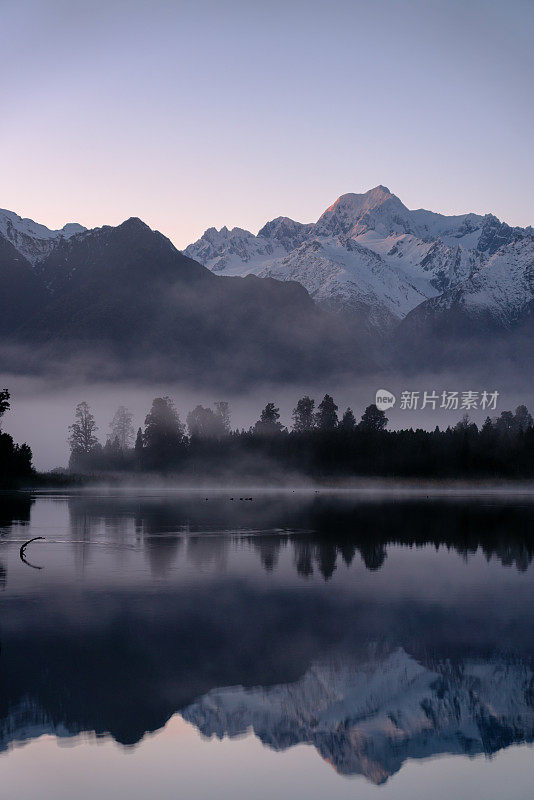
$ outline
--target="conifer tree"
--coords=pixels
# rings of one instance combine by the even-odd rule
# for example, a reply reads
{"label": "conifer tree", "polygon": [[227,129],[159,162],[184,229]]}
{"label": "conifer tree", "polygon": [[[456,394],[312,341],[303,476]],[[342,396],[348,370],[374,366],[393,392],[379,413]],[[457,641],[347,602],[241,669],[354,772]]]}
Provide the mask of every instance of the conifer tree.
{"label": "conifer tree", "polygon": [[143,436],[144,452],[146,463],[150,468],[163,470],[175,466],[179,460],[183,449],[185,427],[181,421],[172,399],[167,397],[155,398],[150,411],[145,420],[145,430]]}
{"label": "conifer tree", "polygon": [[314,413],[315,401],[308,396],[304,396],[298,400],[297,404],[293,412],[293,430],[300,433],[311,431],[315,425],[315,417]]}
{"label": "conifer tree", "polygon": [[252,429],[252,432],[259,435],[268,436],[274,435],[281,432],[283,429],[283,425],[279,422],[280,416],[279,409],[272,402],[267,404],[261,413],[260,418],[255,424]]}
{"label": "conifer tree", "polygon": [[525,432],[534,426],[534,422],[532,417],[525,405],[521,405],[516,408],[514,416],[515,422],[517,427],[520,431]]}
{"label": "conifer tree", "polygon": [[338,407],[331,396],[326,394],[319,405],[316,417],[316,425],[319,430],[324,431],[332,431],[338,426],[338,419],[337,415]]}
{"label": "conifer tree", "polygon": [[0,422],[3,415],[10,407],[10,392],[6,389],[2,389],[4,390],[0,390]]}
{"label": "conifer tree", "polygon": [[143,465],[143,445],[144,447],[143,438],[143,433],[141,428],[139,426],[137,433],[134,447],[135,459],[135,464],[137,469],[141,469]]}
{"label": "conifer tree", "polygon": [[346,432],[350,431],[354,431],[356,427],[356,421],[352,410],[349,406],[346,410],[339,425],[340,429],[344,430]]}

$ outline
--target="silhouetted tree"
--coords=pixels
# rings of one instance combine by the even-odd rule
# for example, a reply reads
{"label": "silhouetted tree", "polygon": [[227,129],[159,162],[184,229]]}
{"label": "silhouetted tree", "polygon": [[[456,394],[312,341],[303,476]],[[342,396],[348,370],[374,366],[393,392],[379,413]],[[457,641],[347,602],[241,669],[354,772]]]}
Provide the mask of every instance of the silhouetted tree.
{"label": "silhouetted tree", "polygon": [[146,466],[150,469],[163,470],[176,467],[183,453],[185,427],[181,422],[177,411],[171,398],[167,397],[155,398],[150,411],[145,420],[145,430],[143,436],[144,449],[143,453]]}
{"label": "silhouetted tree", "polygon": [[33,476],[32,459],[32,452],[30,448],[27,444],[17,445],[9,434],[0,432],[0,488],[16,488],[21,479]]}
{"label": "silhouetted tree", "polygon": [[384,412],[377,408],[376,404],[371,404],[366,408],[359,424],[359,429],[365,431],[383,431],[386,427],[389,421]]}
{"label": "silhouetted tree", "polygon": [[68,441],[71,449],[70,466],[71,469],[83,469],[91,467],[91,459],[99,449],[99,443],[95,434],[98,429],[93,415],[90,410],[88,403],[84,401],[76,405],[75,414],[75,422],[68,427],[69,433]]}
{"label": "silhouetted tree", "polygon": [[468,414],[466,412],[462,417],[460,421],[456,424],[454,430],[461,432],[467,432],[472,433],[478,430],[476,423],[472,422]]}
{"label": "silhouetted tree", "polygon": [[315,415],[314,413],[315,401],[307,396],[305,396],[298,400],[297,404],[293,412],[293,430],[300,433],[304,432],[308,432],[314,428],[315,424]]}
{"label": "silhouetted tree", "polygon": [[[16,488],[21,479],[33,476],[32,457],[32,452],[30,448],[27,444],[17,445],[9,434],[0,432],[0,488]],[[4,413],[10,409],[10,395],[9,390],[5,389],[0,391],[0,422]]]}
{"label": "silhouetted tree", "polygon": [[500,415],[496,421],[495,426],[496,430],[502,435],[513,434],[517,429],[517,424],[514,415],[511,411],[503,411]]}
{"label": "silhouetted tree", "polygon": [[[309,423],[313,408],[311,398],[301,398],[294,411],[295,431],[288,435],[280,421],[280,412],[274,403],[267,403],[258,422],[248,431],[235,431],[228,436],[224,420],[228,404],[223,404],[222,413],[199,406],[187,416],[191,438],[184,438],[184,428],[170,398],[156,398],[146,419],[146,431],[137,433],[135,452],[121,450],[117,437],[108,441],[103,450],[94,434],[96,426],[87,404],[79,404],[75,423],[70,429],[69,441],[85,459],[76,462],[77,468],[94,470],[155,469],[167,472],[181,470],[183,474],[212,476],[219,475],[232,464],[245,464],[249,475],[255,470],[260,478],[267,463],[282,474],[293,469],[318,479],[355,475],[432,476],[445,478],[449,476],[487,476],[534,477],[534,428],[531,415],[523,405],[514,412],[504,410],[496,420],[487,418],[480,431],[467,415],[454,426],[441,431],[437,425],[433,431],[417,429],[386,431],[387,417],[373,404],[367,407],[357,427],[351,408],[347,409],[340,423],[331,428],[337,418],[337,408],[331,396],[326,394],[315,417],[327,428],[302,430]],[[0,433],[0,486],[4,484],[18,458],[31,470],[31,452],[25,446],[17,447],[8,435]]]}
{"label": "silhouetted tree", "polygon": [[356,421],[352,410],[349,406],[345,412],[339,425],[340,429],[346,432],[354,431],[356,427]]}
{"label": "silhouetted tree", "polygon": [[515,423],[519,431],[525,432],[534,426],[534,422],[532,417],[525,405],[521,405],[516,408],[514,417]]}
{"label": "silhouetted tree", "polygon": [[481,433],[485,434],[489,434],[493,432],[494,428],[491,418],[488,416],[484,422],[481,429]]}
{"label": "silhouetted tree", "polygon": [[128,450],[132,445],[134,437],[134,430],[132,422],[134,416],[125,406],[121,405],[115,413],[110,425],[110,433],[107,439],[113,442],[118,439],[119,447],[124,451]]}
{"label": "silhouetted tree", "polygon": [[205,439],[216,439],[222,437],[227,433],[223,417],[209,408],[198,405],[187,415],[187,424],[190,436]]}
{"label": "silhouetted tree", "polygon": [[318,408],[315,419],[317,428],[322,431],[332,431],[338,426],[338,419],[337,415],[338,407],[331,396],[326,393]]}
{"label": "silhouetted tree", "polygon": [[6,389],[2,389],[4,390],[0,390],[0,422],[3,415],[10,407],[10,392]]}
{"label": "silhouetted tree", "polygon": [[108,439],[102,450],[101,468],[114,471],[123,469],[125,465],[125,457],[126,451],[121,446],[118,437],[113,438],[115,439],[108,438]]}
{"label": "silhouetted tree", "polygon": [[251,431],[257,435],[266,436],[271,436],[281,432],[283,429],[283,425],[279,422],[280,416],[279,409],[272,402],[267,404],[261,413],[260,418],[255,424]]}

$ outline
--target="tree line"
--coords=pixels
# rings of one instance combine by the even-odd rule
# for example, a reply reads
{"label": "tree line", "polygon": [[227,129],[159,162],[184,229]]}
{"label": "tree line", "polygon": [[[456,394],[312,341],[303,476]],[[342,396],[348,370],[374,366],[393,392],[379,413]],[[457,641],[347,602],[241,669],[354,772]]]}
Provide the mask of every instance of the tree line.
{"label": "tree line", "polygon": [[69,426],[70,471],[81,474],[107,472],[152,472],[210,478],[226,476],[259,479],[293,472],[316,479],[356,476],[427,477],[529,477],[534,475],[534,422],[524,404],[493,418],[488,417],[480,428],[465,415],[456,425],[430,431],[421,429],[387,430],[388,417],[372,403],[367,407],[358,422],[350,407],[341,416],[332,395],[326,394],[318,404],[307,395],[299,399],[293,411],[290,430],[280,422],[280,411],[274,402],[267,403],[256,422],[247,430],[232,430],[229,404],[220,400],[210,408],[198,404],[182,421],[171,397],[155,397],[143,427],[135,431],[132,413],[124,406],[119,406],[111,422],[105,445],[98,440],[96,423],[88,403],[82,402],[76,407],[74,423]]}
{"label": "tree line", "polygon": [[10,408],[10,393],[7,389],[0,390],[0,488],[9,488],[17,486],[20,480],[33,476],[32,457],[32,452],[29,446],[25,443],[21,445],[15,443],[11,435],[6,433],[1,430],[2,417]]}

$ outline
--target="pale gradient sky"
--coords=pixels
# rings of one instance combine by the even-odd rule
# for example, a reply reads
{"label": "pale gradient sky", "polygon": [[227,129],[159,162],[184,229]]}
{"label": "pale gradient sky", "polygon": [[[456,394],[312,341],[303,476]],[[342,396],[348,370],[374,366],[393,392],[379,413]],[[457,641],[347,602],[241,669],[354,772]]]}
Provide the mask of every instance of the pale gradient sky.
{"label": "pale gradient sky", "polygon": [[490,212],[515,225],[534,224],[532,189],[534,182],[533,136],[534,10],[533,0],[348,0],[221,1],[201,0],[0,0],[0,72],[2,79],[0,205],[55,228],[74,220],[89,227],[118,223],[135,214],[183,247],[210,226],[235,225],[255,231],[271,218],[285,214],[303,222],[313,220],[341,194],[385,184],[411,208],[424,207],[445,213]]}

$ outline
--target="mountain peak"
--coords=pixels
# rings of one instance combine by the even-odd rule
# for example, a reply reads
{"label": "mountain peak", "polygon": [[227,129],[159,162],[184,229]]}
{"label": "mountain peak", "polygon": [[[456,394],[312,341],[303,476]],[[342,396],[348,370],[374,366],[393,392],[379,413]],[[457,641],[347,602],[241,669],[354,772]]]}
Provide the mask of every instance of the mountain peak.
{"label": "mountain peak", "polygon": [[300,223],[295,221],[288,217],[284,216],[280,216],[265,224],[258,234],[259,237],[276,240],[287,252],[301,245],[306,239],[313,225]]}
{"label": "mountain peak", "polygon": [[0,209],[0,232],[9,238],[8,233],[11,232],[43,240],[48,239],[56,239],[62,236],[68,238],[76,233],[87,230],[77,223],[68,223],[61,228],[56,230],[50,229],[44,225],[29,218],[24,218],[12,211],[5,209]]}
{"label": "mountain peak", "polygon": [[329,207],[325,213],[340,206],[352,206],[355,210],[364,209],[366,211],[390,199],[396,199],[400,204],[400,200],[386,187],[381,184],[363,193],[347,193],[340,195],[334,203]]}
{"label": "mountain peak", "polygon": [[6,209],[0,209],[0,235],[7,239],[25,259],[34,264],[41,258],[46,257],[59,240],[68,238],[87,229],[76,223],[68,223],[58,230],[53,230],[28,218],[24,218],[13,212]]}
{"label": "mountain peak", "polygon": [[87,229],[83,226],[77,223],[68,223],[63,226],[60,232],[65,238],[70,238],[70,237],[79,233],[85,232]]}
{"label": "mountain peak", "polygon": [[130,217],[118,226],[117,225],[117,230],[121,230],[130,232],[139,231],[151,231],[150,227],[139,218],[137,217]]}
{"label": "mountain peak", "polygon": [[170,240],[158,231],[152,229],[138,217],[130,217],[118,226],[114,227],[105,227],[99,230],[105,231],[106,235],[110,237],[113,242],[118,243],[121,247],[132,248],[158,248],[159,251],[173,251],[176,249]]}
{"label": "mountain peak", "polygon": [[346,235],[367,215],[383,207],[394,209],[397,214],[407,212],[407,210],[398,197],[392,194],[386,186],[379,185],[362,194],[347,193],[340,196],[320,217],[316,226],[316,233],[323,235],[336,236],[341,234]]}

